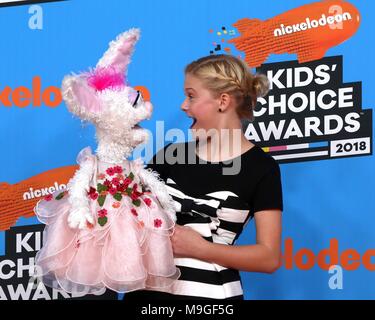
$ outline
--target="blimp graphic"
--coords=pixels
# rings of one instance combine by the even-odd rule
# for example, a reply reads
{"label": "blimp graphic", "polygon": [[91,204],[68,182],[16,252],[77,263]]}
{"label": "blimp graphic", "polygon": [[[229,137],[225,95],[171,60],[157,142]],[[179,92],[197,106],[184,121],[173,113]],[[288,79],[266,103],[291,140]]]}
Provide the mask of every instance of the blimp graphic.
{"label": "blimp graphic", "polygon": [[226,42],[234,44],[237,50],[244,52],[246,63],[251,67],[257,67],[266,61],[270,54],[296,54],[297,58],[300,63],[321,59],[329,48],[336,46],[353,36],[359,27],[360,23],[360,14],[356,7],[350,3],[344,0],[325,0],[301,6],[264,21],[257,19],[244,18],[239,20],[232,25],[240,32],[240,36],[229,40]]}

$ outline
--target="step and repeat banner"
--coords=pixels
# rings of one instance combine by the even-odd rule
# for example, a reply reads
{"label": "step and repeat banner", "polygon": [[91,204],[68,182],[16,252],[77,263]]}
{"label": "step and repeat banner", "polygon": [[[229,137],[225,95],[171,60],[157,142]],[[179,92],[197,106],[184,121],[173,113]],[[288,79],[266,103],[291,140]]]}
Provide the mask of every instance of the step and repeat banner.
{"label": "step and repeat banner", "polygon": [[[94,67],[111,40],[120,33],[131,28],[139,28],[141,32],[128,72],[128,82],[141,90],[154,106],[153,117],[141,125],[150,131],[151,138],[145,148],[136,150],[133,156],[149,161],[155,152],[168,143],[188,140],[191,121],[179,108],[183,100],[184,67],[193,60],[209,54],[233,54],[244,60],[253,71],[266,74],[272,86],[268,95],[258,100],[254,122],[243,122],[244,135],[277,160],[281,167],[284,206],[283,217],[283,265],[273,274],[241,272],[245,299],[375,299],[375,293],[375,190],[375,163],[373,154],[374,60],[375,53],[374,2],[361,0],[291,1],[206,0],[202,1],[180,0],[97,1],[69,0],[65,1],[1,1],[0,8],[0,154],[0,300],[79,299],[118,299],[122,296],[108,290],[96,295],[73,295],[50,289],[34,279],[30,272],[35,255],[42,246],[43,226],[35,217],[33,209],[38,200],[58,190],[64,190],[77,167],[77,153],[87,145],[96,150],[95,131],[92,125],[82,122],[69,113],[62,99],[60,86],[64,75]],[[250,221],[237,244],[255,244],[255,225]]]}

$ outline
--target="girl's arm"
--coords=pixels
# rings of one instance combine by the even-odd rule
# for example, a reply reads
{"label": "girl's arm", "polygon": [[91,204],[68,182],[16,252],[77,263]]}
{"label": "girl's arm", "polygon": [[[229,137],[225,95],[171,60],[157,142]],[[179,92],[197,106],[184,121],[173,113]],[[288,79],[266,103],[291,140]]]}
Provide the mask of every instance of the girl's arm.
{"label": "girl's arm", "polygon": [[256,244],[252,245],[241,245],[235,246],[219,244],[210,242],[202,238],[200,234],[191,228],[183,226],[176,225],[175,234],[171,237],[174,252],[176,257],[190,257],[209,262],[212,262],[225,267],[245,271],[271,273],[277,270],[280,265],[281,259],[281,209],[257,211],[254,216],[256,225]]}

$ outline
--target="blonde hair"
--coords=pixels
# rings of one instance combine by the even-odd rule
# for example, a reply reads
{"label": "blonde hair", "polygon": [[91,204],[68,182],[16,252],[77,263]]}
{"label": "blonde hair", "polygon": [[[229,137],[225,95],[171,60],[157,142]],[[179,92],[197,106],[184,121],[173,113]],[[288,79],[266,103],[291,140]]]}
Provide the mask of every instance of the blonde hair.
{"label": "blonde hair", "polygon": [[235,56],[223,54],[202,57],[192,62],[185,67],[185,75],[189,74],[194,76],[201,80],[206,88],[216,97],[223,93],[227,93],[235,97],[237,104],[236,112],[241,119],[246,119],[253,120],[253,113],[258,97],[263,97],[269,92],[269,82],[266,76],[262,74],[253,74],[245,62]]}

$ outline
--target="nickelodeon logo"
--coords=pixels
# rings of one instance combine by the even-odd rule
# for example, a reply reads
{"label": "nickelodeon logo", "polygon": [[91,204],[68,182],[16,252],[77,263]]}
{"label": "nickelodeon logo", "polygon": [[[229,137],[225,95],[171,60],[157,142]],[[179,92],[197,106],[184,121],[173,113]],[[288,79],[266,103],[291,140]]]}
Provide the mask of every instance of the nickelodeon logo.
{"label": "nickelodeon logo", "polygon": [[275,37],[293,33],[294,32],[298,32],[313,28],[316,28],[320,26],[333,25],[331,29],[339,28],[335,26],[343,21],[352,20],[350,13],[346,12],[343,14],[338,14],[334,16],[330,16],[326,17],[324,13],[319,20],[311,20],[308,18],[305,19],[305,22],[298,23],[291,26],[284,26],[284,23],[279,26],[281,27],[274,30],[274,35]]}
{"label": "nickelodeon logo", "polygon": [[302,248],[295,252],[293,246],[293,240],[289,238],[284,241],[284,253],[282,257],[282,261],[281,266],[284,266],[288,270],[295,268],[302,270],[308,270],[312,268],[317,264],[322,269],[329,270],[331,266],[339,265],[344,269],[350,271],[357,270],[361,264],[365,267],[364,268],[370,271],[375,271],[375,262],[370,261],[375,255],[375,249],[368,249],[361,255],[356,249],[350,248],[339,253],[339,244],[338,240],[334,238],[330,240],[329,247],[321,250],[316,254],[310,249],[306,248]]}
{"label": "nickelodeon logo", "polygon": [[41,77],[35,76],[32,80],[32,85],[30,89],[24,86],[20,86],[13,89],[9,86],[4,87],[0,92],[0,106],[9,107],[16,106],[20,108],[23,108],[31,105],[35,107],[40,107],[42,103],[47,106],[53,108],[57,107],[62,101],[62,97],[61,92],[59,87],[53,86],[49,86],[42,90],[42,84]]}
{"label": "nickelodeon logo", "polygon": [[53,193],[58,190],[65,190],[67,186],[64,184],[57,184],[59,183],[55,181],[53,186],[51,186],[44,188],[34,190],[34,189],[30,187],[28,191],[23,194],[23,200],[29,200],[31,199],[43,197]]}

